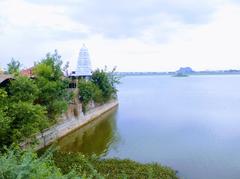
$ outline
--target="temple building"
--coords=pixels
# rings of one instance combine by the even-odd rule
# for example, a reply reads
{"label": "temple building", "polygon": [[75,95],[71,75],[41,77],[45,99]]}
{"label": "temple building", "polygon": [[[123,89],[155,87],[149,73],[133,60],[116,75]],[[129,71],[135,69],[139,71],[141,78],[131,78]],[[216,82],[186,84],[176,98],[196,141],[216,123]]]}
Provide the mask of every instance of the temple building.
{"label": "temple building", "polygon": [[79,56],[78,58],[76,71],[72,72],[72,76],[83,78],[87,78],[91,77],[92,74],[91,65],[89,53],[87,48],[84,43],[81,49],[80,48]]}
{"label": "temple building", "polygon": [[72,83],[70,84],[70,88],[76,88],[76,86],[78,79],[82,78],[86,79],[90,79],[91,75],[92,77],[92,72],[90,58],[89,53],[87,48],[84,43],[82,47],[80,50],[77,63],[76,71],[72,71],[71,75],[70,76],[72,79]]}

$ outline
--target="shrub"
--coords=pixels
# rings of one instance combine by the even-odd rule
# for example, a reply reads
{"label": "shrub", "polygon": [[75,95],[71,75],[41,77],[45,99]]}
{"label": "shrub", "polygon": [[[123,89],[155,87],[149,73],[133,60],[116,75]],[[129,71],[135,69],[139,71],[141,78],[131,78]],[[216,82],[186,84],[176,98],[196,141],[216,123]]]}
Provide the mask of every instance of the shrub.
{"label": "shrub", "polygon": [[82,79],[79,82],[78,86],[79,90],[80,100],[82,102],[83,106],[83,112],[86,112],[86,108],[87,104],[91,101],[93,101],[100,104],[108,101],[111,99],[116,97],[117,90],[115,85],[119,83],[119,79],[114,75],[114,71],[110,72],[109,72],[97,69],[99,70],[97,70],[93,72],[91,80],[89,81]]}
{"label": "shrub", "polygon": [[82,80],[79,81],[78,86],[79,90],[80,100],[82,102],[83,108],[83,112],[85,113],[87,109],[86,108],[89,102],[92,101],[99,103],[102,103],[103,101],[102,91],[96,85],[90,81],[87,81],[82,79]]}
{"label": "shrub", "polygon": [[39,91],[38,87],[37,86],[34,82],[34,81],[27,77],[19,76],[14,80],[12,80],[10,86],[8,86],[9,98],[10,96],[11,100],[15,102],[20,101],[27,101],[32,102],[38,97]]}
{"label": "shrub", "polygon": [[114,87],[111,83],[108,73],[106,71],[100,70],[99,69],[94,72],[93,71],[92,77],[92,81],[95,85],[99,87],[99,88],[102,92],[103,98],[105,102],[106,102],[111,99],[111,98],[116,92],[115,88]]}
{"label": "shrub", "polygon": [[74,169],[78,175],[85,175],[89,178],[110,178],[108,179],[117,178],[128,178],[132,179],[139,178],[145,179],[149,178],[170,179],[177,179],[176,173],[177,172],[168,167],[165,167],[155,163],[149,164],[142,164],[131,160],[109,159],[100,159],[95,156],[86,156],[79,153],[66,153],[58,152],[54,154],[54,160],[56,164],[62,171],[65,174]]}
{"label": "shrub", "polygon": [[53,179],[61,179],[80,178],[73,172],[71,172],[65,175],[62,174],[60,169],[56,167],[53,160],[52,159],[51,153],[48,153],[48,155],[43,155],[42,157],[38,157],[36,153],[35,153],[30,150],[26,151],[22,151],[18,149],[11,149],[13,150],[8,150],[3,154],[0,157],[0,178],[13,179],[17,178],[20,179],[32,178]]}
{"label": "shrub", "polygon": [[11,129],[8,134],[8,136],[12,138],[12,141],[17,142],[18,142],[22,139],[30,137],[33,134],[38,132],[42,130],[48,126],[48,121],[46,117],[46,112],[45,108],[39,105],[34,105],[28,102],[19,102],[15,103],[12,103],[9,107],[9,109],[7,113],[10,118],[11,122],[10,125]]}

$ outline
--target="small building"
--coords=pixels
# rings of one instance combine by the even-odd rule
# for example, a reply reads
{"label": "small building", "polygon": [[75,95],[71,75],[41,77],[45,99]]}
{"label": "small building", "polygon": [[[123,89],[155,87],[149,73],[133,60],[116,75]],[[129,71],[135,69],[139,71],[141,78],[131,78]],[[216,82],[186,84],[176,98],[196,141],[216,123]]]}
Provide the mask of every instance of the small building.
{"label": "small building", "polygon": [[20,73],[23,77],[24,76],[31,78],[33,77],[33,67],[25,69],[24,69],[20,71]]}
{"label": "small building", "polygon": [[10,82],[10,81],[14,79],[12,75],[4,74],[0,74],[0,87],[6,87]]}

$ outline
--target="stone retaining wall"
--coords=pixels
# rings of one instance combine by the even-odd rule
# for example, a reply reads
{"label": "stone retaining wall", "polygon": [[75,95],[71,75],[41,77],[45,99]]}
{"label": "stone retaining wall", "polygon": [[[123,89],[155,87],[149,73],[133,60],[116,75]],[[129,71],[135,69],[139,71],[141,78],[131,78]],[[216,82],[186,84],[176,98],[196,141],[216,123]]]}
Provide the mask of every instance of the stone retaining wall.
{"label": "stone retaining wall", "polygon": [[[116,100],[115,100],[94,108],[89,111],[84,115],[82,114],[74,118],[74,117],[66,119],[54,126],[48,129],[47,129],[42,133],[37,135],[36,138],[38,142],[38,145],[36,146],[36,150],[38,150],[47,146],[56,140],[79,128],[85,125],[98,117],[109,110],[118,105],[118,101]],[[22,147],[26,147],[28,145],[26,141],[25,143],[22,144]]]}

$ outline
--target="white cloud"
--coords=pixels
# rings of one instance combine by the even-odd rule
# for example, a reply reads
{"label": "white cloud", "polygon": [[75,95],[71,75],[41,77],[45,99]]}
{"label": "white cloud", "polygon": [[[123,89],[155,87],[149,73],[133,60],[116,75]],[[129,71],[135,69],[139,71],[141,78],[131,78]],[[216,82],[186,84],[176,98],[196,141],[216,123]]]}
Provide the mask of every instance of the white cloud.
{"label": "white cloud", "polygon": [[[103,38],[94,38],[88,42],[90,46],[95,43],[96,45],[90,48],[94,54],[94,60],[97,59],[94,63],[100,65],[99,61],[104,64],[115,65],[119,66],[119,70],[126,71],[156,71],[175,70],[181,66],[192,66],[195,70],[214,69],[221,69],[240,68],[240,55],[239,51],[240,43],[240,7],[233,5],[225,5],[220,7],[212,16],[208,24],[204,24],[196,26],[192,25],[176,24],[177,32],[173,33],[169,41],[165,43],[159,44],[153,41],[151,36],[148,40],[142,40],[141,37],[137,39],[115,40],[107,40]],[[155,30],[150,28],[150,36],[158,32],[152,32]]]}
{"label": "white cloud", "polygon": [[[19,58],[26,66],[31,64],[42,57],[50,50],[58,49],[64,60],[70,60],[73,70],[76,63],[79,49],[82,43],[86,43],[89,48],[94,68],[107,66],[111,67],[118,66],[118,71],[166,71],[175,70],[181,66],[190,66],[197,70],[210,69],[219,69],[240,68],[239,58],[240,59],[239,49],[240,43],[240,6],[226,1],[216,0],[204,2],[214,5],[214,10],[208,18],[207,23],[186,23],[182,21],[176,13],[159,13],[146,17],[149,23],[145,23],[145,26],[139,26],[139,34],[132,36],[121,38],[110,38],[99,32],[92,33],[89,29],[90,27],[80,22],[75,21],[68,15],[68,11],[63,4],[57,6],[49,5],[40,5],[27,3],[22,0],[12,0],[0,2],[0,64],[5,65],[12,56]],[[192,2],[185,0],[182,5],[186,4],[194,6],[194,1]],[[168,3],[177,3],[177,0],[172,0]],[[89,35],[81,37],[81,33]],[[139,18],[140,21],[145,19]]]}
{"label": "white cloud", "polygon": [[0,15],[6,18],[7,24],[9,26],[12,28],[39,28],[51,30],[57,29],[58,30],[78,30],[82,32],[88,32],[88,28],[85,26],[81,24],[77,23],[73,21],[69,18],[65,16],[65,13],[66,9],[62,6],[49,5],[41,6],[33,4],[28,3],[22,0],[8,0],[10,1],[5,1],[1,2],[0,10]]}
{"label": "white cloud", "polygon": [[[34,61],[41,59],[46,53],[55,49],[54,45],[50,47],[48,44],[52,44],[56,42],[65,40],[67,35],[67,39],[83,37],[87,35],[89,30],[87,26],[77,23],[66,16],[65,15],[65,10],[64,6],[43,5],[41,6],[29,3],[22,0],[10,0],[6,1],[0,1],[0,65],[6,66],[6,63],[13,57],[14,57],[22,61],[26,65],[32,65]],[[49,49],[44,48],[47,45]]]}

